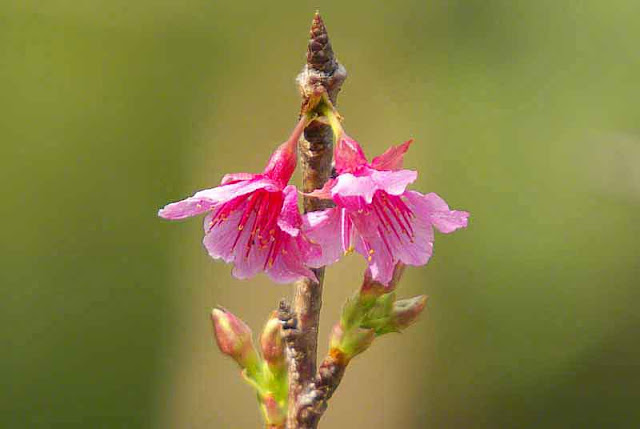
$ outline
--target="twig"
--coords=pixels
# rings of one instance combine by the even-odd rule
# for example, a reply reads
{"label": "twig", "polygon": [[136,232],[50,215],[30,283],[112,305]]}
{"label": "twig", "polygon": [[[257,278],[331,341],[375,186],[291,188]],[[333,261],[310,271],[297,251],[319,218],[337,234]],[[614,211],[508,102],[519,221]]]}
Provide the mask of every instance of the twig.
{"label": "twig", "polygon": [[298,398],[298,406],[296,412],[296,417],[301,427],[315,428],[326,410],[328,401],[336,390],[339,385],[347,367],[348,361],[343,354],[336,350],[332,350],[332,353],[325,357],[318,369],[315,379]]}
{"label": "twig", "polygon": [[[293,303],[293,309],[297,333],[288,341],[289,369],[289,401],[288,428],[316,428],[317,421],[310,426],[298,419],[298,398],[314,380],[316,371],[317,340],[319,315],[322,304],[322,287],[324,275],[324,267],[313,271],[318,279],[317,283],[307,279],[296,282]],[[342,83],[346,77],[346,71],[335,58],[322,18],[317,12],[312,22],[307,55],[307,62],[297,79],[303,99],[303,108],[309,100],[310,96],[324,87],[334,105]],[[330,127],[319,119],[310,123],[304,131],[304,137],[300,143],[300,163],[303,175],[303,192],[309,192],[321,188],[331,175],[331,171],[333,138]],[[312,197],[304,197],[303,204],[305,212],[320,210],[327,207],[327,203]]]}

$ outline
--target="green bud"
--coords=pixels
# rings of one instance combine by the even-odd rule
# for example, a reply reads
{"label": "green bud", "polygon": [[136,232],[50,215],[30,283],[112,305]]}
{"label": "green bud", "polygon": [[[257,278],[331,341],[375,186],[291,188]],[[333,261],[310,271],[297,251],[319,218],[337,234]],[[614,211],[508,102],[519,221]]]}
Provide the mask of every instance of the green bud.
{"label": "green bud", "polygon": [[422,295],[413,298],[396,301],[393,305],[392,316],[392,321],[394,326],[397,330],[401,330],[405,329],[416,321],[418,317],[425,308],[428,298],[426,295]]}
{"label": "green bud", "polygon": [[284,404],[280,404],[272,393],[268,393],[260,398],[260,405],[268,428],[283,428],[286,420],[286,412],[283,406]]}
{"label": "green bud", "polygon": [[343,329],[342,325],[339,323],[334,326],[331,336],[330,343],[330,348],[341,351],[348,360],[365,351],[371,344],[375,338],[375,331],[372,329],[365,329],[357,327],[350,329]]}

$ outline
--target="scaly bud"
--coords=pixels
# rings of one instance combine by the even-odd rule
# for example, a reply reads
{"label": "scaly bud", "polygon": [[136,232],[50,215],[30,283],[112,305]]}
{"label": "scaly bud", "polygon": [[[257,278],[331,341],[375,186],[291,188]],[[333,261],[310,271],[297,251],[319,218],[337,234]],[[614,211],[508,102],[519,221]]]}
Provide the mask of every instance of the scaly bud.
{"label": "scaly bud", "polygon": [[265,326],[260,337],[260,346],[263,358],[267,363],[272,371],[283,369],[285,365],[285,346],[282,335],[282,322],[279,320],[277,311],[274,311]]}
{"label": "scaly bud", "polygon": [[396,301],[393,305],[392,316],[392,323],[398,331],[406,328],[416,321],[418,317],[425,308],[428,298],[426,295],[422,295],[413,298]]}
{"label": "scaly bud", "polygon": [[252,343],[252,333],[250,328],[240,319],[222,307],[219,307],[212,310],[211,317],[213,324],[215,336],[218,345],[221,352],[231,357],[243,368],[247,370],[248,375],[255,373],[259,359]]}

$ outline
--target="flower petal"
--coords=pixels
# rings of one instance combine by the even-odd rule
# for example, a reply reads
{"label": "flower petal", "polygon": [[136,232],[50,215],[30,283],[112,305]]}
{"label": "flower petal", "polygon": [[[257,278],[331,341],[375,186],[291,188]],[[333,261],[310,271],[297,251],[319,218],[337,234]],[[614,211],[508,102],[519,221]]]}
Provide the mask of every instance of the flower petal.
{"label": "flower petal", "polygon": [[417,172],[409,170],[387,171],[380,171],[372,169],[364,169],[361,174],[355,175],[348,173],[342,174],[337,178],[334,186],[331,191],[333,199],[340,205],[353,210],[364,209],[363,204],[371,204],[374,196],[377,191],[384,191],[391,195],[400,195],[405,192],[407,186],[416,180],[417,176]]}
{"label": "flower petal", "polygon": [[334,161],[335,167],[338,173],[353,172],[357,170],[368,163],[361,147],[357,142],[344,133],[338,140],[334,150]]}
{"label": "flower petal", "polygon": [[211,209],[219,203],[230,200],[239,196],[245,195],[259,189],[264,189],[271,192],[278,191],[279,187],[270,179],[257,175],[253,180],[237,182],[200,191],[187,199],[169,204],[159,211],[158,215],[166,219],[177,220],[198,215]]}
{"label": "flower petal", "polygon": [[372,167],[378,170],[397,170],[402,168],[404,156],[413,142],[413,140],[411,139],[399,145],[391,147],[379,156],[374,158],[371,163]]}
{"label": "flower petal", "polygon": [[428,218],[433,225],[442,233],[449,233],[467,226],[468,222],[469,213],[465,211],[450,210],[446,202],[435,193],[431,193],[424,195],[414,191],[410,191],[405,194],[414,207],[416,216],[421,217]]}
{"label": "flower petal", "polygon": [[232,262],[234,258],[233,244],[236,238],[238,231],[238,224],[242,215],[241,211],[233,212],[230,217],[212,228],[210,226],[214,215],[211,213],[206,216],[204,222],[205,235],[203,243],[210,256],[215,259],[221,259],[227,262]]}
{"label": "flower petal", "polygon": [[288,236],[285,241],[281,250],[275,259],[273,264],[269,266],[266,272],[271,279],[278,283],[290,283],[295,281],[302,277],[306,277],[317,282],[317,279],[313,271],[306,267],[303,260],[303,256],[306,252],[300,247],[301,241],[297,238]]}
{"label": "flower petal", "polygon": [[217,202],[207,200],[203,198],[189,197],[187,199],[169,204],[158,211],[158,216],[170,220],[177,220],[198,215],[210,210],[218,204]]}
{"label": "flower petal", "polygon": [[308,193],[304,193],[304,195],[321,199],[332,199],[331,188],[336,184],[336,179],[331,178],[325,183],[322,188],[313,191]]}
{"label": "flower petal", "polygon": [[231,184],[223,185],[211,189],[207,189],[196,193],[192,198],[200,198],[216,202],[226,201],[255,191],[259,189],[263,189],[269,192],[275,192],[282,189],[279,185],[269,178],[259,175],[255,175],[253,180],[248,181],[236,182]]}
{"label": "flower petal", "polygon": [[393,270],[397,262],[401,261],[408,265],[422,266],[427,263],[432,254],[434,234],[429,217],[416,216],[414,210],[409,202],[400,197],[394,197],[381,194],[375,196],[374,203],[363,210],[353,211],[347,210],[357,232],[355,235],[356,251],[362,254],[369,263],[373,279],[387,285],[393,274]]}
{"label": "flower petal", "polygon": [[388,285],[392,278],[394,269],[397,259],[389,251],[389,249],[380,236],[376,235],[372,235],[366,238],[359,235],[355,238],[356,244],[355,248],[357,252],[364,256],[367,261],[373,280],[380,282],[384,285]]}
{"label": "flower petal", "polygon": [[340,232],[341,209],[337,208],[331,208],[326,210],[307,213],[303,217],[303,228],[304,236],[308,237],[312,244],[318,244],[321,249],[321,255],[311,255],[306,265],[316,268],[331,264],[337,261],[343,255],[340,237]]}
{"label": "flower petal", "polygon": [[256,174],[246,173],[229,173],[231,174],[226,174],[223,178],[220,185],[224,185],[234,183],[241,181],[246,181],[251,180],[257,176]]}
{"label": "flower petal", "polygon": [[404,193],[408,185],[414,182],[417,178],[418,173],[416,171],[410,170],[383,171],[373,170],[371,174],[372,179],[377,185],[378,189],[382,190],[391,195],[400,195]]}
{"label": "flower petal", "polygon": [[234,259],[233,261],[234,267],[232,271],[233,276],[239,279],[247,279],[253,277],[259,273],[265,271],[265,266],[267,262],[268,252],[268,247],[262,248],[259,246],[254,245],[248,248],[247,244],[249,240],[253,240],[249,231],[247,230],[242,230],[243,235],[242,235],[234,250]]}
{"label": "flower petal", "polygon": [[302,220],[297,203],[297,191],[296,187],[292,185],[288,185],[283,189],[284,199],[283,204],[277,223],[280,228],[285,232],[294,237],[298,235]]}

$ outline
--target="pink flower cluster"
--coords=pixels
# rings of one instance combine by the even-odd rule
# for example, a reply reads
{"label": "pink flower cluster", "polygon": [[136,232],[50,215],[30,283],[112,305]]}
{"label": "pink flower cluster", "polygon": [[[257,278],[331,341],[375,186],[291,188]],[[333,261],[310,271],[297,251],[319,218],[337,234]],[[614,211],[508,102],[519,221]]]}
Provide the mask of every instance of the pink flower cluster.
{"label": "pink flower cluster", "polygon": [[325,187],[308,195],[334,201],[335,207],[322,211],[301,215],[298,208],[296,187],[288,184],[295,169],[297,143],[307,122],[303,117],[288,140],[277,148],[262,174],[237,173],[225,176],[220,186],[198,192],[191,197],[168,205],[159,211],[159,216],[168,219],[180,219],[206,213],[204,224],[204,245],[212,258],[234,264],[233,276],[243,279],[264,272],[277,283],[288,283],[303,277],[316,278],[311,269],[334,263],[344,254],[355,251],[366,257],[373,280],[388,285],[397,262],[417,266],[426,264],[432,255],[434,236],[433,227],[446,234],[467,226],[468,212],[450,210],[446,202],[434,193],[424,194],[406,189],[417,177],[418,172],[402,169],[403,158],[412,141],[393,147],[368,163],[359,144],[345,133],[339,125],[333,127],[336,138],[334,160],[337,177],[327,182]]}

